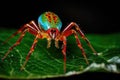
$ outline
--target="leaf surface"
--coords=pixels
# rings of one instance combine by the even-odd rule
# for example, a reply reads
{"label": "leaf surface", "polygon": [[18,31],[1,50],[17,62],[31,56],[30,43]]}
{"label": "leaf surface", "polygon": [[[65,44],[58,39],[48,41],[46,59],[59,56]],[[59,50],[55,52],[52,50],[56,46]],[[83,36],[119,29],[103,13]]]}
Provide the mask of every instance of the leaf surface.
{"label": "leaf surface", "polygon": [[[90,48],[89,48],[84,40],[83,41],[79,35],[79,37],[80,39],[87,56],[88,59],[90,63],[91,64],[87,65],[82,55],[80,50],[77,46],[76,41],[73,35],[67,38],[67,61],[66,65],[67,71],[64,75],[63,64],[63,56],[61,50],[63,49],[59,48],[60,49],[55,48],[54,43],[54,41],[53,40],[51,46],[48,50],[47,45],[47,40],[45,39],[39,39],[34,51],[30,57],[30,58],[23,71],[20,71],[20,68],[24,62],[27,55],[29,51],[35,37],[29,33],[26,33],[21,43],[12,50],[4,61],[0,60],[0,78],[25,79],[40,78],[38,79],[44,78],[64,76],[69,76],[75,74],[81,74],[88,71],[101,72],[108,72],[119,73],[120,71],[120,33],[108,34],[102,35],[104,34],[88,34],[86,35],[89,40],[95,49],[98,53],[98,56],[94,55]],[[10,35],[16,31],[17,30],[14,30],[0,29],[1,34],[0,35],[0,59],[3,57],[9,48],[9,47],[13,45],[19,37],[19,35],[18,35],[11,39],[5,44],[2,44]],[[61,48],[62,46],[62,42],[60,42],[59,44]]]}

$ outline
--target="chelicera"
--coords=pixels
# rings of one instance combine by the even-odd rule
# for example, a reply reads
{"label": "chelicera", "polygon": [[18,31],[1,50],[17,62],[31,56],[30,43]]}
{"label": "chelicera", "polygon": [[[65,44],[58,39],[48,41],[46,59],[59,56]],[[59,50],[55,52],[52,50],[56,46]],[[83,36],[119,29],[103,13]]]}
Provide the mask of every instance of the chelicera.
{"label": "chelicera", "polygon": [[26,59],[21,68],[21,70],[23,70],[30,57],[30,56],[34,50],[36,43],[37,45],[38,39],[42,39],[46,38],[48,42],[47,47],[48,48],[49,48],[51,44],[51,43],[52,38],[55,42],[55,47],[58,48],[59,48],[58,42],[61,41],[62,41],[63,45],[62,52],[64,60],[64,64],[63,69],[64,67],[64,72],[66,72],[66,48],[67,42],[66,38],[71,35],[73,34],[75,36],[76,42],[79,48],[82,52],[82,56],[83,55],[85,60],[88,65],[89,63],[87,59],[86,54],[84,50],[78,37],[78,34],[86,41],[88,45],[92,50],[94,53],[95,54],[97,55],[96,51],[94,49],[87,38],[81,30],[79,26],[74,22],[71,22],[66,28],[61,31],[62,23],[60,19],[55,13],[48,11],[49,12],[45,12],[38,17],[38,24],[37,24],[32,20],[31,22],[24,25],[8,38],[5,42],[6,42],[11,38],[12,38],[16,35],[20,33],[21,34],[17,41],[16,42],[16,43],[11,46],[5,55],[2,59],[3,60],[4,60],[13,48],[20,44],[20,43],[24,36],[26,32],[28,32],[34,35],[35,37],[34,41],[29,51],[27,57],[26,55]]}

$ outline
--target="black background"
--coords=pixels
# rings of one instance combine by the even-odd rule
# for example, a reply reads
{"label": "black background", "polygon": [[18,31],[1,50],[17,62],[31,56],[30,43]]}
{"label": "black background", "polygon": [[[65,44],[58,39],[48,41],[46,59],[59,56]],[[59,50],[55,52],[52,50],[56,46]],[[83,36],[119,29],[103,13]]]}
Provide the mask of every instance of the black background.
{"label": "black background", "polygon": [[7,0],[1,0],[0,5],[0,27],[11,28],[18,28],[22,25],[29,22],[29,21],[34,20],[35,20],[37,24],[37,22],[38,16],[42,13],[46,11],[52,11],[56,13],[61,19],[63,23],[63,28],[68,25],[71,21],[78,23],[83,31],[83,32],[88,33],[110,33],[119,32],[120,30],[117,28],[120,26],[119,22],[120,20],[119,15],[119,2],[114,0],[114,1],[105,1],[99,0],[93,1],[89,0],[91,1],[70,0],[72,1],[68,0],[13,0],[15,1]]}

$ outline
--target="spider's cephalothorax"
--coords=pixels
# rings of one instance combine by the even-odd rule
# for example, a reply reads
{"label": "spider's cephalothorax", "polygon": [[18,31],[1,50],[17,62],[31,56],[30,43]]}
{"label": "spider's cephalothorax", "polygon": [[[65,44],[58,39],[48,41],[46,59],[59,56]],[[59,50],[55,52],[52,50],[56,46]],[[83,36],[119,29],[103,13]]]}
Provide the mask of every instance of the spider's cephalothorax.
{"label": "spider's cephalothorax", "polygon": [[60,19],[55,13],[51,12],[46,12],[42,14],[41,14],[38,19],[38,22],[43,29],[46,30],[50,29],[51,28],[55,28],[59,30],[59,32],[62,26],[62,23]]}
{"label": "spider's cephalothorax", "polygon": [[52,39],[56,39],[55,38],[59,33],[61,29],[62,25],[62,23],[60,19],[57,15],[52,12],[46,12],[42,14],[41,14],[39,18],[38,19],[38,23],[41,27],[43,29],[47,32]]}
{"label": "spider's cephalothorax", "polygon": [[66,38],[71,35],[73,34],[75,36],[76,42],[81,51],[83,56],[84,56],[86,63],[89,64],[89,63],[86,56],[85,52],[78,37],[78,34],[86,41],[88,45],[96,55],[97,55],[96,51],[94,49],[87,38],[81,30],[79,26],[74,22],[72,22],[64,29],[62,30],[64,31],[60,31],[62,26],[62,23],[60,19],[55,13],[48,11],[49,12],[45,12],[39,16],[38,21],[38,25],[33,21],[32,21],[29,23],[24,25],[17,31],[8,38],[5,42],[6,42],[11,38],[20,33],[21,33],[20,37],[19,38],[14,45],[10,47],[8,51],[2,59],[3,60],[4,60],[13,48],[19,44],[20,44],[20,43],[24,36],[26,32],[28,32],[34,35],[35,37],[34,41],[30,49],[30,51],[29,51],[25,61],[21,68],[21,70],[24,69],[25,66],[30,57],[30,56],[34,50],[35,46],[38,41],[38,39],[41,39],[46,38],[48,42],[47,48],[49,48],[51,43],[52,38],[54,41],[55,39],[55,45],[58,49],[59,48],[58,43],[58,41],[62,41],[63,43],[62,52],[64,59],[64,72],[66,72],[66,48],[67,43]]}

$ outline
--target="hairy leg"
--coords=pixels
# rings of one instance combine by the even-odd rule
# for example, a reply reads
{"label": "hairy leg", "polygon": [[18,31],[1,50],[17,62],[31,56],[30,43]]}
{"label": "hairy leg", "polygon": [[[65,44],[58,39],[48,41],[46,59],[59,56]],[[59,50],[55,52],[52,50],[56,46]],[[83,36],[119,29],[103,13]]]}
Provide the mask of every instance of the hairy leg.
{"label": "hairy leg", "polygon": [[97,54],[97,53],[93,47],[92,46],[90,42],[81,30],[79,26],[74,22],[72,22],[61,32],[64,33],[65,33],[73,28],[75,28],[75,29],[80,35],[87,43],[88,45],[94,53],[96,56]]}
{"label": "hairy leg", "polygon": [[3,61],[5,59],[10,52],[11,50],[12,52],[13,48],[20,44],[21,41],[25,34],[25,32],[28,30],[24,30],[21,34],[19,38],[13,46],[11,46],[7,52],[2,59]]}
{"label": "hairy leg", "polygon": [[62,51],[64,62],[64,74],[66,71],[66,43],[67,45],[66,41],[66,37],[64,36],[62,36],[61,41],[63,41],[63,46]]}
{"label": "hairy leg", "polygon": [[77,44],[79,48],[82,52],[82,56],[83,55],[85,60],[88,65],[89,63],[87,59],[86,54],[79,39],[78,36],[77,32],[75,30],[71,29],[72,30],[69,30],[62,34],[67,37],[73,34],[74,34],[76,41]]}
{"label": "hairy leg", "polygon": [[18,30],[5,40],[3,43],[4,44],[10,40],[12,38],[18,34],[24,31],[26,27],[26,25],[23,26]]}
{"label": "hairy leg", "polygon": [[10,40],[12,38],[23,31],[27,28],[30,28],[33,32],[34,33],[41,30],[39,29],[41,28],[37,27],[37,26],[33,20],[29,23],[24,25],[14,33],[3,42],[3,44],[4,44]]}
{"label": "hairy leg", "polygon": [[5,42],[6,42],[10,39],[14,37],[16,35],[20,33],[22,34],[20,36],[14,45],[13,43],[13,46],[11,46],[5,55],[2,59],[3,61],[5,59],[10,52],[11,50],[12,52],[13,48],[20,44],[20,43],[24,36],[27,31],[34,35],[36,35],[38,33],[36,29],[28,24],[27,24],[23,26],[17,31],[8,38]]}
{"label": "hairy leg", "polygon": [[37,42],[38,42],[38,36],[37,34],[36,38],[35,38],[33,43],[28,54],[24,63],[21,68],[22,71],[28,61],[30,57],[30,56],[34,50],[35,47]]}
{"label": "hairy leg", "polygon": [[89,64],[88,60],[86,56],[86,54],[83,48],[81,43],[75,30],[71,30],[74,35],[76,39],[77,44],[79,48],[80,50],[81,48],[82,54],[83,55],[85,60],[87,64]]}

